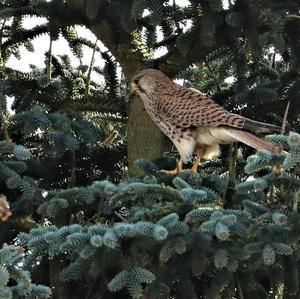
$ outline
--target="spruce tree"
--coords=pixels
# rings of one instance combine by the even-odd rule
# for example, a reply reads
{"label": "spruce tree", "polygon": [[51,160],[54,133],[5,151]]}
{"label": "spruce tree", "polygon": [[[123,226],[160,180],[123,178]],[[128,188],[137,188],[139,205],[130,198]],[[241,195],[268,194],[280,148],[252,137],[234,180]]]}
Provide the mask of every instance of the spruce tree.
{"label": "spruce tree", "polygon": [[[299,189],[300,136],[298,132],[299,56],[299,4],[294,1],[230,1],[227,9],[220,0],[190,1],[188,6],[182,7],[175,1],[52,0],[5,0],[0,3],[0,48],[1,52],[0,79],[0,189],[0,298],[87,298],[149,298],[153,299],[182,298],[246,298],[299,298]],[[176,177],[160,173],[159,169],[175,166],[177,156],[165,139],[146,118],[139,99],[130,102],[126,84],[137,69],[148,67],[159,68],[174,78],[183,80],[183,84],[206,93],[227,109],[254,119],[284,125],[286,134],[266,136],[269,142],[280,148],[279,153],[256,152],[243,145],[224,146],[220,157],[216,160],[203,162],[198,173],[183,172]],[[25,73],[9,68],[6,63],[11,55],[19,56],[21,45],[34,52],[31,40],[42,34],[49,34],[50,41],[43,69],[32,66],[30,72]],[[51,49],[59,35],[66,39],[75,56],[80,59],[86,46],[104,59],[105,66],[101,68],[92,61],[75,69],[67,55],[55,56]],[[78,37],[74,25],[86,25],[109,49],[104,53],[94,41]],[[45,24],[26,29],[23,25],[24,17],[45,17]],[[104,83],[95,82],[90,75],[93,71],[104,77]],[[9,97],[14,99],[13,106],[14,114],[9,113],[6,102]],[[133,170],[133,159],[140,175],[129,175],[127,165]],[[119,80],[116,73],[119,64],[126,79]],[[167,54],[155,58],[160,47],[165,47]],[[286,118],[284,113],[289,103],[290,107]],[[148,148],[141,146],[146,139]],[[229,76],[233,83],[226,83]]]}

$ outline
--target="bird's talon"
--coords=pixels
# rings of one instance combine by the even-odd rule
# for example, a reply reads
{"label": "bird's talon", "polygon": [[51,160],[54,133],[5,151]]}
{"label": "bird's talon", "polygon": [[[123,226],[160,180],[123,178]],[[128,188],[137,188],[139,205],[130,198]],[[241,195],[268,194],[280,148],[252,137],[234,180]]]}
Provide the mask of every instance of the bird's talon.
{"label": "bird's talon", "polygon": [[192,167],[190,170],[191,172],[196,173],[197,173],[197,168]]}
{"label": "bird's talon", "polygon": [[181,158],[178,163],[176,168],[173,170],[160,170],[160,172],[172,175],[176,175],[181,172],[184,171],[183,168],[183,161]]}
{"label": "bird's talon", "polygon": [[178,170],[177,168],[173,170],[160,170],[161,173],[163,173],[171,175],[177,175],[179,171]]}

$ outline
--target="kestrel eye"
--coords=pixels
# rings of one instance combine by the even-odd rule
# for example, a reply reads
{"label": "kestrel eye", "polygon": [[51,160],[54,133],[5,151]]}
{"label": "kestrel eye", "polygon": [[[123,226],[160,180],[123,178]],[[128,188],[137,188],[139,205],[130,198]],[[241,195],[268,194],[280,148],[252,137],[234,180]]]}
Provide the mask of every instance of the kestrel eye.
{"label": "kestrel eye", "polygon": [[134,82],[137,86],[139,82],[138,79],[135,79]]}

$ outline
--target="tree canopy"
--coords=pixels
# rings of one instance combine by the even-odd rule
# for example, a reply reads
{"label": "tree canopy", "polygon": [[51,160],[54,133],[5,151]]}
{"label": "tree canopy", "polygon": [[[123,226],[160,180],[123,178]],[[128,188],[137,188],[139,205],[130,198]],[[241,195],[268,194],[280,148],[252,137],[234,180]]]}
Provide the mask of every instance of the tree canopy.
{"label": "tree canopy", "polygon": [[[284,299],[299,298],[300,233],[299,190],[300,136],[296,133],[299,127],[300,59],[300,5],[297,1],[243,0],[191,0],[182,5],[179,1],[113,0],[2,0],[0,6],[0,240],[0,299],[14,298],[96,299],[133,298],[162,299],[201,298],[222,299],[279,298]],[[227,109],[253,119],[283,125],[283,134],[267,136],[267,140],[283,150],[277,153],[257,152],[241,144],[224,146],[218,159],[203,162],[198,173],[185,172],[175,177],[159,172],[160,168],[172,168],[176,162],[176,154],[167,140],[148,117],[141,102],[129,94],[128,83],[134,73],[142,68],[158,68],[174,79],[180,79],[185,86],[198,89]],[[22,72],[7,66],[10,56],[20,57],[21,46],[34,52],[32,40],[41,35],[51,36],[44,67],[31,66],[30,72]],[[68,55],[54,55],[53,43],[62,36],[80,62],[85,46],[93,51],[90,63],[74,68]],[[94,41],[78,36],[75,25],[88,27],[108,49],[104,50]],[[43,17],[45,22],[29,29],[24,26],[25,18]],[[7,99],[13,99],[12,114],[7,109]],[[95,56],[103,58],[104,66],[96,65]],[[92,72],[104,78],[101,82],[93,79]]]}

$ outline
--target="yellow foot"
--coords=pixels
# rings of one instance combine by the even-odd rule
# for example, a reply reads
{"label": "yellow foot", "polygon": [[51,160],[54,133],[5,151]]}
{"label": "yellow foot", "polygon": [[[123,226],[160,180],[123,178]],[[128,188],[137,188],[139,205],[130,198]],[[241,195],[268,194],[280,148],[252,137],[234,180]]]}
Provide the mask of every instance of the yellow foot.
{"label": "yellow foot", "polygon": [[177,168],[173,170],[160,170],[161,173],[163,173],[171,175],[175,175],[179,173],[178,169]]}
{"label": "yellow foot", "polygon": [[173,170],[160,170],[161,173],[164,173],[172,175],[177,175],[179,173],[184,172],[188,172],[190,171],[194,173],[197,173],[197,167],[193,167],[190,169],[184,169],[178,170],[177,168]]}
{"label": "yellow foot", "polygon": [[190,170],[191,172],[196,173],[197,173],[198,167],[198,165],[195,166],[195,164]]}
{"label": "yellow foot", "polygon": [[196,151],[196,155],[197,153],[196,159],[191,169],[190,170],[195,173],[197,173],[198,167],[201,160],[201,158],[203,155],[204,149],[198,146],[197,145]]}
{"label": "yellow foot", "polygon": [[183,168],[183,161],[184,160],[180,159],[177,166],[174,170],[160,170],[160,172],[172,175],[176,175],[180,172],[184,171]]}

